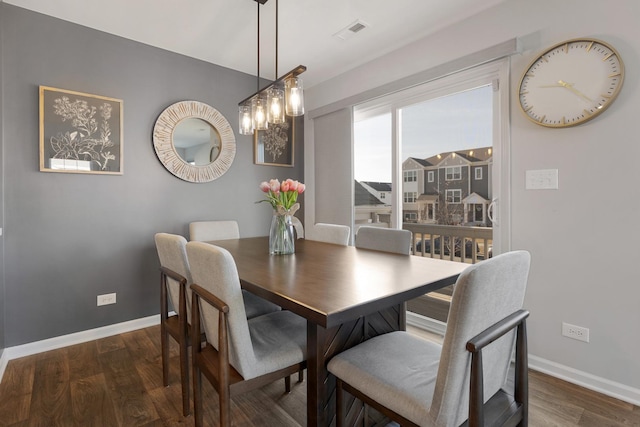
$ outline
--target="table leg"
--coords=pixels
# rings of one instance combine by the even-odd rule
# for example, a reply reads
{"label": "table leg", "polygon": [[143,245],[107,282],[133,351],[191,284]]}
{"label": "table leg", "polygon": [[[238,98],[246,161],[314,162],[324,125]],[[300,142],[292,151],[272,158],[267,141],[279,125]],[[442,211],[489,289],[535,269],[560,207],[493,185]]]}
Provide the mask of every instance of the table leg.
{"label": "table leg", "polygon": [[328,329],[308,321],[307,326],[307,427],[335,425],[335,377],[329,374],[326,368],[328,361],[336,354],[354,346],[374,336],[393,331],[403,329],[405,320],[404,306],[401,304],[376,313],[359,318]]}

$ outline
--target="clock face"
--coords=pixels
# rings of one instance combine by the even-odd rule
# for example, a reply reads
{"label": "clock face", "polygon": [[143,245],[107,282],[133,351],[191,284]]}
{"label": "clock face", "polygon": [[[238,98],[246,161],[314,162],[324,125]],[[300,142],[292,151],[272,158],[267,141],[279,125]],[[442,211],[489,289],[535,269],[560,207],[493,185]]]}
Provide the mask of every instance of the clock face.
{"label": "clock face", "polygon": [[616,50],[602,41],[591,39],[575,39],[553,46],[533,61],[522,77],[519,89],[520,106],[528,118],[537,124],[549,127],[562,127],[573,126],[589,120],[601,113],[613,102],[621,88],[624,78],[624,66]]}

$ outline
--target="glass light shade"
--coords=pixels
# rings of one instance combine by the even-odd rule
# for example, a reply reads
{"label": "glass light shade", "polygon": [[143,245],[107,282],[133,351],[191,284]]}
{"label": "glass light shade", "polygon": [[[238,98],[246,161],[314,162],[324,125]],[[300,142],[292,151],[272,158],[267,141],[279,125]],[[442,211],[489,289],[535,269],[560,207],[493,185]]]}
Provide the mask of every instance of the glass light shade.
{"label": "glass light shade", "polygon": [[256,96],[252,101],[252,107],[253,129],[256,130],[267,130],[267,118],[266,99],[260,96]]}
{"label": "glass light shade", "polygon": [[239,108],[239,133],[243,135],[252,135],[253,131],[251,113],[251,105],[240,105]]}
{"label": "glass light shade", "polygon": [[288,116],[299,116],[304,114],[304,97],[302,80],[298,77],[291,77],[285,80],[286,113]]}
{"label": "glass light shade", "polygon": [[285,119],[284,92],[284,89],[273,87],[267,90],[267,119],[268,123],[273,124],[279,124],[284,123]]}

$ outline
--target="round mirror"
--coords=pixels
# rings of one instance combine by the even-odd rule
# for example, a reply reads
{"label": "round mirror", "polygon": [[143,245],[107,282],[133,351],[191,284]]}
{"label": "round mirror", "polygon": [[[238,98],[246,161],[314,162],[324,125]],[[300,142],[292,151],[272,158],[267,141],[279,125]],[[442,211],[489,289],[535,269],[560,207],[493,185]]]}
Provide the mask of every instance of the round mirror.
{"label": "round mirror", "polygon": [[159,159],[166,169],[177,177],[190,182],[207,182],[217,179],[227,171],[231,165],[235,156],[235,138],[229,122],[215,109],[206,104],[196,101],[182,101],[170,106],[161,113],[155,124],[153,135],[154,148]]}

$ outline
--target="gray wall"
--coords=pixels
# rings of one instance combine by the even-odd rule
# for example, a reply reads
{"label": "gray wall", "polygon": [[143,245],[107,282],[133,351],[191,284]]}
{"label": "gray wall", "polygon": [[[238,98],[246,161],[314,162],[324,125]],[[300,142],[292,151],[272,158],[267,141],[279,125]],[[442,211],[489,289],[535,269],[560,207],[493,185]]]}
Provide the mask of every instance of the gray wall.
{"label": "gray wall", "polygon": [[[532,314],[528,322],[530,366],[640,402],[640,342],[637,338],[637,329],[640,324],[640,289],[635,259],[638,237],[638,203],[635,197],[640,179],[637,113],[640,109],[640,28],[637,24],[640,8],[638,0],[617,0],[606,2],[591,0],[509,0],[470,19],[456,24],[306,91],[307,112],[320,108],[425,70],[430,70],[516,37],[522,41],[522,53],[511,57],[510,115],[511,139],[512,249],[528,249],[532,254],[532,264],[525,304]],[[564,40],[579,37],[595,37],[611,43],[620,53],[626,68],[625,82],[618,99],[601,115],[583,125],[564,129],[548,129],[529,122],[518,106],[517,87],[524,70],[542,49]],[[525,190],[525,171],[537,169],[559,169],[559,190]],[[562,322],[590,328],[590,343],[573,340],[561,335]],[[340,152],[340,141],[327,148]],[[315,169],[331,166],[315,162]]]}
{"label": "gray wall", "polygon": [[[3,125],[3,87],[2,83],[3,79],[3,33],[1,29],[4,27],[4,5],[0,3],[0,227],[3,227],[4,200],[3,179],[4,150]],[[5,350],[5,292],[4,269],[4,262],[0,262],[0,358]],[[4,246],[2,237],[0,237],[0,261],[3,260]]]}
{"label": "gray wall", "polygon": [[[253,166],[253,138],[237,134],[237,102],[255,91],[255,77],[144,45],[5,4],[0,4],[3,16],[1,31],[4,45],[2,64],[4,167],[3,172],[5,297],[4,334],[4,346],[8,347],[152,315],[159,313],[158,263],[153,240],[154,233],[161,231],[186,235],[189,221],[207,219],[238,219],[242,236],[267,235],[271,216],[269,204],[254,204],[263,197],[257,184],[270,178],[303,178],[303,122],[298,120],[295,168]],[[124,176],[110,176],[38,172],[38,89],[41,85],[123,99]],[[217,108],[227,119],[236,133],[237,153],[231,169],[217,181],[201,184],[187,183],[171,175],[158,160],[152,147],[152,129],[157,116],[169,105],[180,100],[198,100]],[[117,305],[96,307],[96,295],[117,292]]]}

